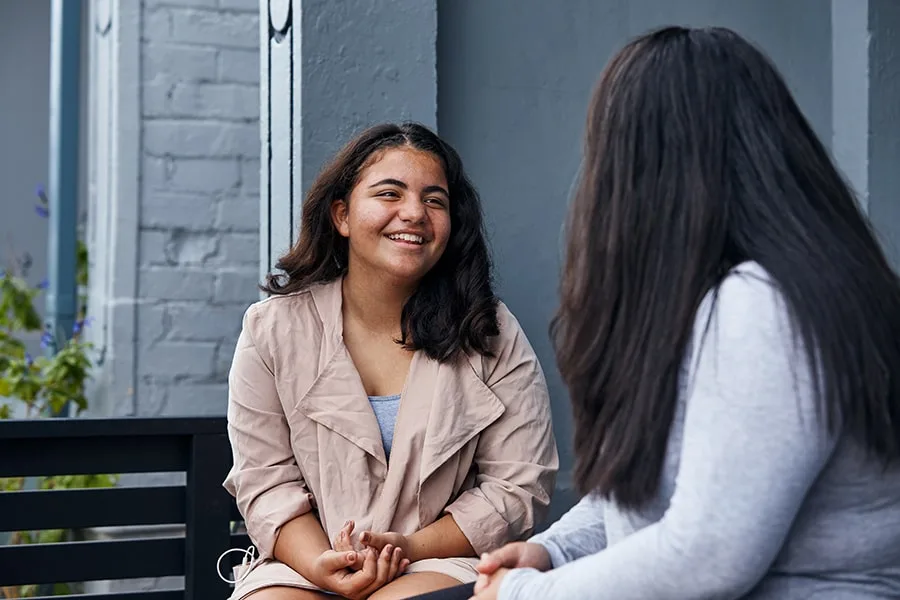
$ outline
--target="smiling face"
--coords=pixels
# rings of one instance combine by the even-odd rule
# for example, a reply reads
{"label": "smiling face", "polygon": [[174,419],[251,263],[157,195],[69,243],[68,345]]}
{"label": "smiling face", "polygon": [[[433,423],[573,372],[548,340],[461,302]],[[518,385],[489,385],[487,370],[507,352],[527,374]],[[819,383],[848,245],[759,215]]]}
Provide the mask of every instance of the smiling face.
{"label": "smiling face", "polygon": [[332,219],[340,235],[348,239],[348,269],[350,273],[362,270],[374,275],[386,276],[402,285],[415,285],[438,261],[446,248],[451,232],[450,201],[447,181],[441,161],[431,154],[408,147],[389,148],[378,155],[372,163],[362,170],[349,198],[335,201],[332,206]]}

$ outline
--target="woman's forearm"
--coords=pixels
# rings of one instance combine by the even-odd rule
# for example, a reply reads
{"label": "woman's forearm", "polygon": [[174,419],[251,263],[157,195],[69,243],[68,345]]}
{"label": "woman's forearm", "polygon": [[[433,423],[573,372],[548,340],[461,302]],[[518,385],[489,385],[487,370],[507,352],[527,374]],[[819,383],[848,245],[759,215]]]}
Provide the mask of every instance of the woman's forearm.
{"label": "woman's forearm", "polygon": [[473,557],[477,556],[469,541],[460,529],[451,515],[448,514],[424,528],[408,536],[408,558],[412,562],[429,558]]}
{"label": "woman's forearm", "polygon": [[331,549],[331,544],[323,528],[314,512],[309,512],[290,521],[281,528],[276,541],[274,551],[275,558],[312,581],[312,566],[315,560],[324,552]]}

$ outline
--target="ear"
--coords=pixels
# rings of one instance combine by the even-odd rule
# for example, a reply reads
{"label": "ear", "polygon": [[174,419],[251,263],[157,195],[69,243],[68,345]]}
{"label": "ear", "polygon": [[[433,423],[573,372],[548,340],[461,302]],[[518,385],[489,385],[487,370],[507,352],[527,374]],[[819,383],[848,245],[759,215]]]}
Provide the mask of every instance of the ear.
{"label": "ear", "polygon": [[343,199],[337,199],[332,202],[331,207],[331,216],[333,224],[340,235],[344,237],[349,237],[350,231],[348,220],[348,203]]}

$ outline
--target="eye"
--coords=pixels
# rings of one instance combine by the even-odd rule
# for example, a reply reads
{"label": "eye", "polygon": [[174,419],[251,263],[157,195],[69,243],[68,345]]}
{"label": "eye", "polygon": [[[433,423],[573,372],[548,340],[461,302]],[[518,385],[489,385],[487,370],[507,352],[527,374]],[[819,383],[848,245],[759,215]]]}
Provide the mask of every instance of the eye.
{"label": "eye", "polygon": [[393,198],[399,198],[399,194],[396,192],[392,190],[384,190],[386,191],[379,192],[376,197]]}
{"label": "eye", "polygon": [[425,199],[426,203],[442,207],[446,206],[446,200],[441,197],[429,197]]}

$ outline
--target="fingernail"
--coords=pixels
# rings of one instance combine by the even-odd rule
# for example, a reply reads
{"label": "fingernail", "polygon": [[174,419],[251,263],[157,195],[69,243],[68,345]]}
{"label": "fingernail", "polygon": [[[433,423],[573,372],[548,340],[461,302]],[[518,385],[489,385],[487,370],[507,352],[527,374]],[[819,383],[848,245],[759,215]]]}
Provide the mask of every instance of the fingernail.
{"label": "fingernail", "polygon": [[354,552],[349,552],[347,555],[347,560],[351,561],[355,561],[356,560],[356,556]]}

